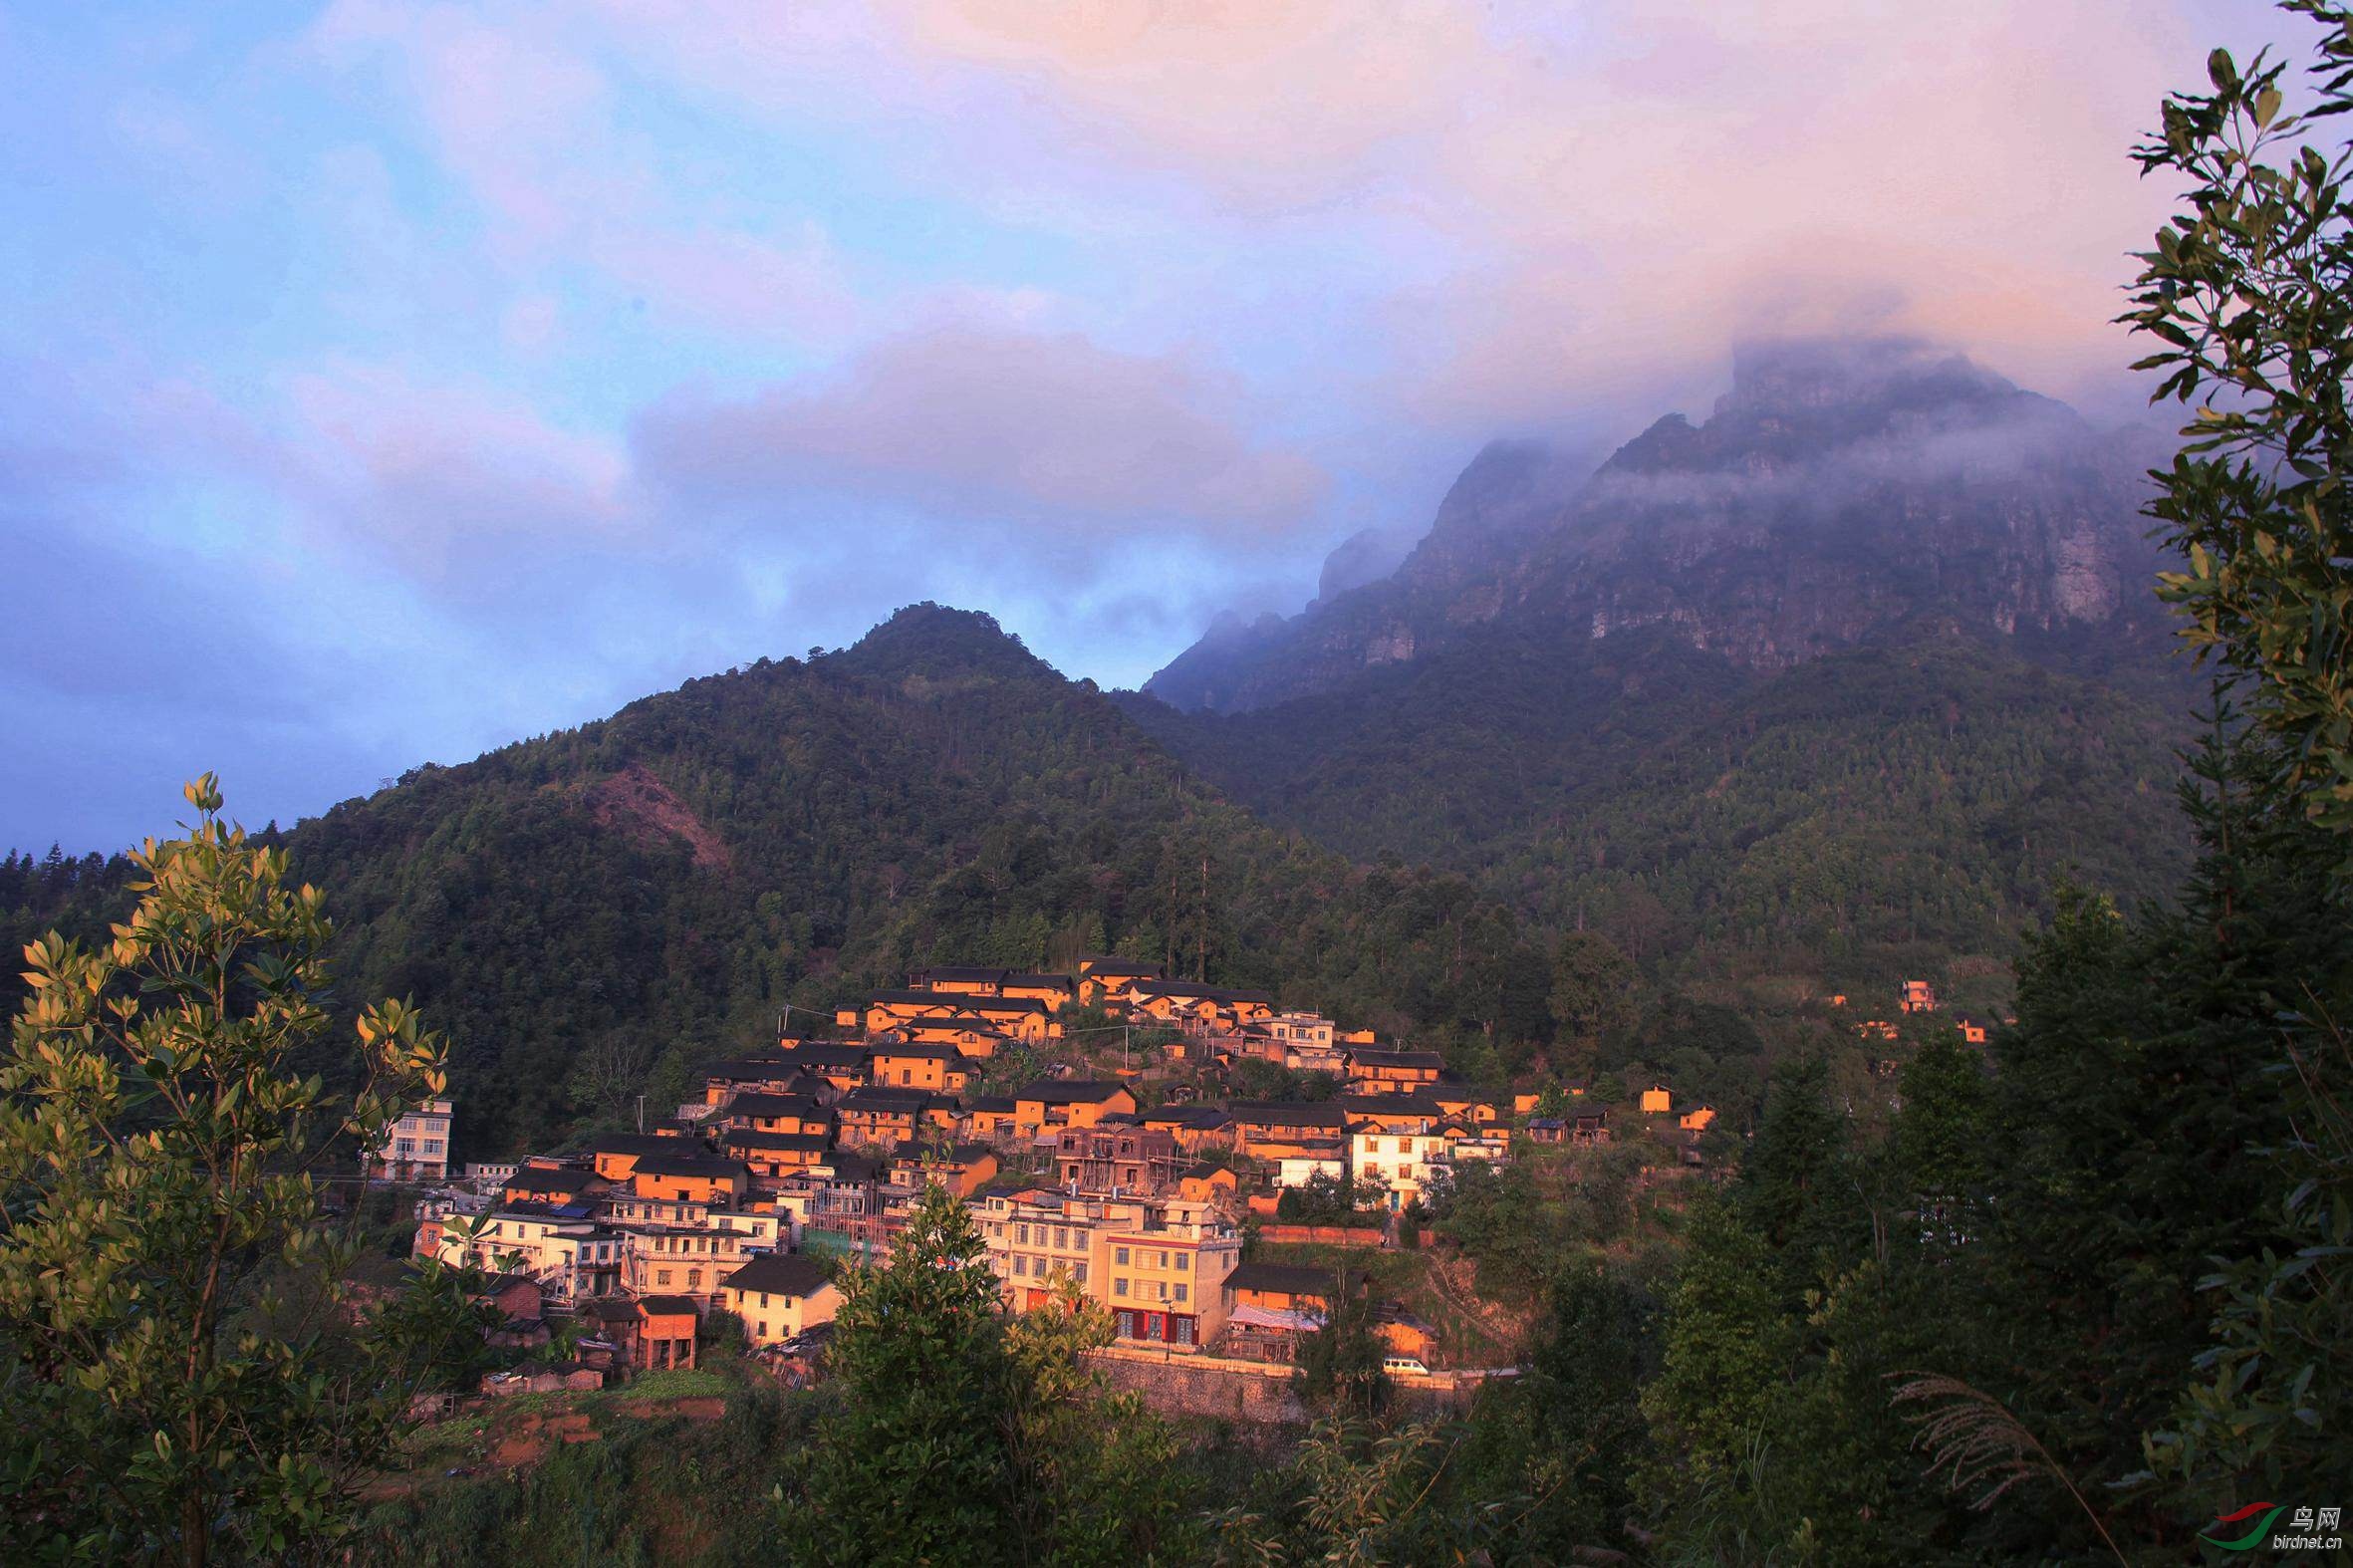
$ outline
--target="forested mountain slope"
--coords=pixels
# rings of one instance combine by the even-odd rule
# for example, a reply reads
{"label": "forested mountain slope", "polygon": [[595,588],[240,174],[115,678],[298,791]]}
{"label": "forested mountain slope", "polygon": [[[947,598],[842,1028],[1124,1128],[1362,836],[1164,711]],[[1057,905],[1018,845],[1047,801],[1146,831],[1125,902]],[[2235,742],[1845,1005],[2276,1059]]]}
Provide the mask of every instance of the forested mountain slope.
{"label": "forested mountain slope", "polygon": [[1516,923],[1458,879],[1397,870],[1359,871],[1329,852],[1267,829],[1189,777],[1092,687],[1066,681],[983,616],[920,605],[903,612],[854,648],[810,660],[768,661],[638,701],[606,720],[510,746],[457,768],[427,767],[291,833],[296,873],[330,891],[340,979],[349,995],[411,995],[450,1036],[470,1151],[485,1154],[542,1141],[578,1116],[564,1084],[583,1056],[613,1045],[654,1056],[680,1040],[715,1054],[759,1038],[786,1004],[821,1007],[926,960],[1036,965],[1102,947],[1163,960],[1226,983],[1277,986],[1286,998],[1447,1040],[1532,1040],[1543,1032],[1544,961],[1521,948]]}
{"label": "forested mountain slope", "polygon": [[2056,886],[2067,880],[2132,898],[2159,893],[2182,865],[2183,832],[2171,789],[2180,707],[2034,666],[1952,637],[1843,653],[1773,675],[1741,670],[1666,636],[1611,640],[1605,656],[1566,659],[1532,640],[1496,633],[1335,692],[1241,715],[1183,714],[1144,696],[1122,698],[1135,718],[1239,800],[1352,856],[1421,858],[1477,875],[1486,891],[1544,926],[1598,926],[1637,958],[1690,981],[1783,977],[1845,987],[1891,981],[1899,971],[1936,974],[1954,956],[2007,956],[2019,930],[2048,913]]}
{"label": "forested mountain slope", "polygon": [[1527,442],[1490,446],[1456,481],[1430,535],[1392,577],[1320,601],[1294,620],[1220,630],[1122,702],[1143,726],[1262,815],[1360,859],[1389,854],[1460,868],[1541,925],[1598,924],[1637,955],[1666,958],[1687,976],[1874,981],[1961,954],[2004,956],[2066,878],[2132,897],[2169,887],[2182,868],[2183,836],[2170,792],[2196,691],[2151,587],[2159,561],[2140,514],[2148,440],[2092,428],[2071,412],[1957,358],[1894,343],[1768,345],[1740,356],[1732,389],[1702,425],[1666,417],[1592,471]]}

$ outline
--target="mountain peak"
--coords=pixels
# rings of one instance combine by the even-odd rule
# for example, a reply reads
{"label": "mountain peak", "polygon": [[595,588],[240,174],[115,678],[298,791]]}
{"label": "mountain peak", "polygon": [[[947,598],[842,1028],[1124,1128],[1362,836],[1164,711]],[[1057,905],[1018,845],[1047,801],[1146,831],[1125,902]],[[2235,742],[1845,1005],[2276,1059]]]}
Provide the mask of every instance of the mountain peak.
{"label": "mountain peak", "polygon": [[974,677],[1029,678],[1056,673],[990,615],[925,601],[901,608],[854,646],[828,656],[826,662],[846,672],[898,680],[917,675],[932,678]]}
{"label": "mountain peak", "polygon": [[1734,347],[1732,389],[1717,404],[1714,412],[1828,410],[1863,406],[1920,408],[1934,405],[2007,400],[2023,395],[2014,384],[1980,367],[1961,354],[1920,340],[1897,337],[1797,338],[1752,340]]}

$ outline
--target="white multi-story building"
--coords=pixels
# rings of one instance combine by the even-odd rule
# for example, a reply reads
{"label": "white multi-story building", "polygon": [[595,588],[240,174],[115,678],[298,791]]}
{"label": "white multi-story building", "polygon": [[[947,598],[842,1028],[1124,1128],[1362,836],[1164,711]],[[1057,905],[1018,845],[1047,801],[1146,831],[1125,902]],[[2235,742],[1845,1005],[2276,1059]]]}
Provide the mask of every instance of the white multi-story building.
{"label": "white multi-story building", "polygon": [[368,1175],[379,1179],[439,1182],[447,1178],[453,1104],[448,1099],[427,1099],[393,1123],[383,1146],[372,1153],[367,1163]]}
{"label": "white multi-story building", "polygon": [[627,1237],[585,1214],[539,1211],[520,1206],[495,1209],[469,1223],[459,1220],[444,1224],[435,1249],[444,1263],[472,1266],[494,1274],[520,1269],[540,1284],[549,1303],[567,1306],[588,1299],[616,1294],[622,1289]]}
{"label": "white multi-story building", "polygon": [[755,1256],[788,1250],[794,1234],[791,1215],[777,1211],[710,1210],[703,1205],[674,1205],[678,1209],[701,1209],[699,1214],[674,1213],[666,1217],[622,1214],[624,1203],[615,1203],[612,1224],[623,1236],[622,1282],[631,1292],[639,1293],[691,1296],[703,1311],[716,1304],[723,1280]]}
{"label": "white multi-story building", "polygon": [[1409,1126],[1380,1127],[1366,1123],[1351,1132],[1351,1162],[1358,1184],[1386,1191],[1391,1209],[1403,1209],[1418,1199],[1437,1172],[1446,1168],[1449,1133],[1427,1121]]}

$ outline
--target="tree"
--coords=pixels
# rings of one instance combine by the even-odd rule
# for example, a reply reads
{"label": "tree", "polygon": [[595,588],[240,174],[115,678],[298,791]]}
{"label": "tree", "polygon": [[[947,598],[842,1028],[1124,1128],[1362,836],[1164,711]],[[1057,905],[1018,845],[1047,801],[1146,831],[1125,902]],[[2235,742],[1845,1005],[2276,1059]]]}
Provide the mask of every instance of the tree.
{"label": "tree", "polygon": [[1462,1438],[1458,1431],[1431,1422],[1391,1428],[1334,1419],[1318,1423],[1272,1482],[1276,1495],[1267,1508],[1238,1503],[1212,1516],[1218,1564],[1324,1563],[1328,1564],[1466,1563],[1492,1560],[1486,1550],[1508,1498],[1482,1499],[1452,1507],[1441,1483]]}
{"label": "tree", "polygon": [[1363,1281],[1353,1281],[1336,1271],[1328,1308],[1322,1323],[1300,1341],[1295,1382],[1305,1401],[1345,1417],[1371,1416],[1385,1405],[1390,1388],[1384,1366],[1388,1349],[1378,1330],[1374,1297]]}
{"label": "tree", "polygon": [[1939,1245],[1961,1246],[1976,1232],[1975,1210],[1985,1182],[1985,1153],[1992,1130],[1991,1092],[1982,1061],[1948,1030],[1944,1038],[1933,1040],[1903,1066],[1902,1102],[1889,1143],[1901,1201],[1911,1205],[1923,1237],[1933,1235]]}
{"label": "tree", "polygon": [[[2177,93],[2162,108],[2162,132],[2135,151],[2145,170],[2183,175],[2190,211],[2175,217],[2146,256],[2129,323],[2166,346],[2141,364],[2170,373],[2156,395],[2205,402],[2150,511],[2190,559],[2163,590],[2187,615],[2186,639],[2221,663],[2273,745],[2232,749],[2262,761],[2255,783],[2268,806],[2318,825],[2329,837],[2305,852],[2334,868],[2318,928],[2344,929],[2344,872],[2353,866],[2353,521],[2345,483],[2353,455],[2345,383],[2353,368],[2353,240],[2345,183],[2353,142],[2318,145],[2321,122],[2353,110],[2353,9],[2325,0],[2287,0],[2282,8],[2322,26],[2309,72],[2314,104],[2301,114],[2283,114],[2285,63],[2263,52],[2243,74],[2225,51],[2209,57],[2210,94]],[[2264,966],[2281,982],[2261,998],[2278,1059],[2272,1076],[2293,1108],[2293,1132],[2268,1144],[2278,1198],[2255,1209],[2262,1245],[2245,1247],[2199,1283],[2216,1306],[2212,1339],[2169,1429],[2151,1434],[2146,1450],[2158,1471],[2218,1488],[2237,1477],[2353,1473],[2353,1284],[2341,1262],[2353,1239],[2353,1045],[2347,1041],[2347,966],[2306,951],[2297,964]],[[2229,775],[2209,766],[2218,794]]]}
{"label": "tree", "polygon": [[1826,1060],[1816,1055],[1780,1068],[1774,1076],[1759,1129],[1743,1161],[1732,1191],[1743,1217],[1775,1252],[1785,1297],[1794,1304],[1804,1290],[1862,1251],[1868,1230],[1856,1173],[1850,1160],[1848,1123],[1831,1104]]}
{"label": "tree", "polygon": [[1597,932],[1573,930],[1564,935],[1554,949],[1549,1006],[1565,1040],[1588,1045],[1613,1028],[1632,1022],[1635,1010],[1638,976],[1633,964],[1613,942]]}
{"label": "tree", "polygon": [[1645,1389],[1642,1402],[1655,1427],[1698,1475],[1729,1472],[1758,1431],[1774,1387],[1784,1375],[1793,1332],[1777,1301],[1766,1243],[1727,1203],[1709,1198],[1696,1209],[1685,1257],[1667,1303],[1662,1374]]}
{"label": "tree", "polygon": [[1553,1282],[1549,1331],[1532,1356],[1525,1383],[1506,1392],[1529,1405],[1532,1429],[1525,1475],[1511,1488],[1543,1500],[1528,1522],[1544,1555],[1566,1561],[1576,1548],[1613,1539],[1633,1500],[1632,1479],[1648,1437],[1640,1402],[1641,1388],[1657,1371],[1657,1304],[1646,1290],[1597,1261],[1583,1260],[1564,1269]]}
{"label": "tree", "polygon": [[817,1561],[897,1564],[1005,1562],[1015,1544],[1004,1525],[1013,1462],[1006,1432],[1015,1407],[1014,1366],[1007,1352],[995,1278],[986,1264],[982,1240],[961,1200],[931,1181],[884,1265],[851,1267],[841,1279],[844,1296],[827,1362],[839,1400],[817,1431],[802,1506],[790,1521],[804,1532],[807,1555]]}
{"label": "tree", "polygon": [[2243,682],[2256,719],[2280,740],[2274,786],[2317,822],[2353,832],[2353,598],[2345,562],[2353,559],[2353,429],[2345,397],[2353,367],[2353,211],[2346,195],[2349,148],[2314,144],[2324,120],[2353,110],[2353,10],[2333,0],[2285,0],[2282,8],[2323,26],[2311,72],[2315,104],[2301,114],[2283,113],[2285,62],[2263,51],[2243,74],[2225,50],[2209,57],[2212,94],[2176,93],[2162,105],[2162,131],[2134,150],[2145,173],[2168,171],[2186,180],[2188,209],[2157,234],[2124,321],[2163,346],[2135,368],[2168,373],[2153,397],[2200,405],[2150,511],[2189,569],[2163,576],[2163,596],[2186,612],[2185,640]]}
{"label": "tree", "polygon": [[477,1332],[458,1278],[426,1263],[405,1293],[349,1332],[344,1277],[359,1257],[356,1236],[328,1226],[320,1173],[381,1143],[404,1108],[444,1087],[442,1044],[404,1003],[384,1000],[357,1018],[361,1087],[346,1101],[299,1073],[329,1035],[324,954],[332,930],[319,890],[285,886],[286,857],[220,820],[221,794],[209,773],[183,791],[199,817],[186,836],[135,850],[137,906],[96,952],[52,934],[26,948],[30,994],[15,1019],[0,1082],[0,1370],[10,1419],[0,1433],[0,1466],[13,1497],[1,1535],[14,1559],[63,1562],[272,1557],[335,1538],[353,1523],[352,1485],[399,1434],[410,1389],[448,1343]]}
{"label": "tree", "polygon": [[[607,1034],[591,1042],[579,1055],[566,1088],[570,1099],[594,1117],[615,1121],[631,1110],[636,1096],[646,1087],[648,1071],[654,1060],[650,1041],[631,1035]],[[665,1116],[673,1109],[674,1103],[659,1107]]]}
{"label": "tree", "polygon": [[1074,1568],[1188,1559],[1196,1514],[1175,1432],[1132,1394],[1108,1394],[1084,1353],[1113,1341],[1113,1313],[1066,1277],[1056,1279],[1047,1302],[1014,1318],[1006,1328],[1014,1391],[1007,1429],[1014,1478],[1010,1501],[1011,1522],[1029,1558]]}

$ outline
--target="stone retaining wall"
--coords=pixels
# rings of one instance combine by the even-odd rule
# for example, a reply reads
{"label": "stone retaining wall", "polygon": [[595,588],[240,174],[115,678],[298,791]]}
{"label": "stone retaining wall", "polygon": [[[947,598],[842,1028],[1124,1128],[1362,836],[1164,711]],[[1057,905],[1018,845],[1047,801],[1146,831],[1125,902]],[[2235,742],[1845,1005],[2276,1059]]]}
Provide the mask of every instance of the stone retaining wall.
{"label": "stone retaining wall", "polygon": [[[1311,1417],[1293,1389],[1290,1367],[1113,1349],[1088,1353],[1109,1388],[1137,1394],[1146,1405],[1164,1414],[1208,1417],[1249,1425],[1305,1424]],[[1466,1405],[1475,1393],[1475,1383],[1394,1381],[1393,1397],[1409,1414],[1426,1415]]]}

